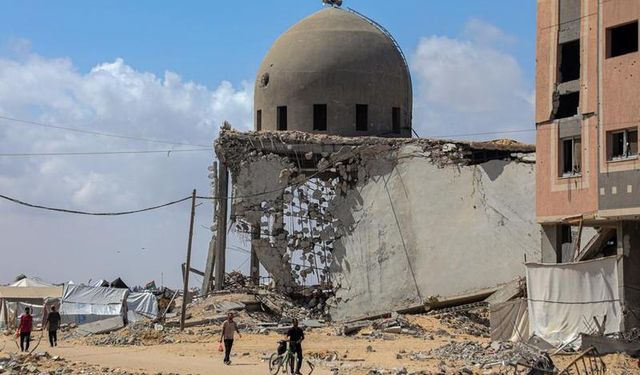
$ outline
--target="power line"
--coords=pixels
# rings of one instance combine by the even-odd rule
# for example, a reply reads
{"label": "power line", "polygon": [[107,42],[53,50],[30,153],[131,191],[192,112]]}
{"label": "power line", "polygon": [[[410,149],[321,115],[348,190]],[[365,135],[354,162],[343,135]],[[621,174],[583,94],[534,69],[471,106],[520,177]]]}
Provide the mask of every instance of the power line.
{"label": "power line", "polygon": [[25,124],[73,132],[85,134],[131,140],[142,141],[153,143],[172,145],[207,147],[209,147],[205,145],[193,144],[181,142],[177,142],[153,139],[141,137],[117,134],[98,131],[94,131],[58,125],[49,124],[41,122],[21,119],[0,115],[0,119]]}
{"label": "power line", "polygon": [[206,151],[212,151],[212,148],[199,148],[197,149],[176,149],[154,150],[135,150],[113,151],[101,151],[79,152],[62,152],[40,153],[0,153],[0,157],[22,157],[45,156],[77,156],[100,155],[112,155],[135,154],[167,154],[168,157],[172,153]]}
{"label": "power line", "polygon": [[10,197],[0,194],[0,198],[10,201],[17,204],[33,208],[66,213],[96,216],[119,216],[132,214],[149,211],[174,205],[191,199],[192,197],[187,197],[177,200],[159,205],[136,210],[116,212],[90,212],[66,209],[45,206],[29,203]]}

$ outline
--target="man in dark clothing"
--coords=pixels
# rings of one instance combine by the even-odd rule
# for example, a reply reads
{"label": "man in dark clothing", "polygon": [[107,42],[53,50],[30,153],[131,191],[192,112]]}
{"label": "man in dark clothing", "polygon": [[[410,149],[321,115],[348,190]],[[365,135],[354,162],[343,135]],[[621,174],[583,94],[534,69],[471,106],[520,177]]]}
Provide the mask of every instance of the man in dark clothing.
{"label": "man in dark clothing", "polygon": [[20,321],[18,329],[19,334],[20,338],[20,348],[23,353],[29,350],[31,332],[32,330],[33,319],[30,313],[30,308],[26,306],[25,313],[20,316]]}
{"label": "man in dark clothing", "polygon": [[49,338],[50,346],[52,347],[57,346],[57,330],[59,329],[60,325],[61,318],[59,312],[57,312],[55,306],[51,306],[51,312],[48,313],[46,324],[48,324]]}
{"label": "man in dark clothing", "polygon": [[289,329],[286,333],[286,335],[289,339],[289,344],[292,352],[296,353],[297,358],[296,368],[294,372],[294,366],[293,357],[290,364],[292,373],[299,375],[302,365],[303,355],[301,343],[305,339],[304,332],[298,325],[299,324],[297,318],[292,320],[293,327]]}

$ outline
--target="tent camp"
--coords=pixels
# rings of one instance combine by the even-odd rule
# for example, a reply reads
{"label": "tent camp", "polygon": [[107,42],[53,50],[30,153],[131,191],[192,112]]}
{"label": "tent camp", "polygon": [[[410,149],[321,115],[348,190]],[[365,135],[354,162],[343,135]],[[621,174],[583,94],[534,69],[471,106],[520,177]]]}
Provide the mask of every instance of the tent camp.
{"label": "tent camp", "polygon": [[75,285],[67,284],[64,289],[60,311],[64,323],[84,324],[119,316],[125,319],[127,314],[127,306],[126,302],[129,293],[127,289],[121,289],[102,287],[95,287],[83,285]]}
{"label": "tent camp", "polygon": [[0,329],[12,329],[16,327],[18,318],[24,311],[25,307],[30,307],[34,318],[34,324],[41,324],[43,318],[46,313],[45,305],[53,304],[58,306],[63,291],[63,287],[45,283],[36,279],[23,278],[8,286],[0,286]]}
{"label": "tent camp", "polygon": [[152,320],[157,318],[158,314],[158,304],[156,296],[152,293],[148,292],[143,292],[141,293],[130,293],[127,299],[127,311],[128,309],[127,317],[129,322],[134,322],[142,320],[150,319]]}

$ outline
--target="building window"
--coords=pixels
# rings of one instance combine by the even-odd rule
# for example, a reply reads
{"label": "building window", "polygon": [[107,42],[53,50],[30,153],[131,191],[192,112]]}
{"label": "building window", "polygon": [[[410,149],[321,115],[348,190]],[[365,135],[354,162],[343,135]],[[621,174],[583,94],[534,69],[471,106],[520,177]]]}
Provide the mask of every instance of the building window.
{"label": "building window", "polygon": [[287,129],[287,107],[285,106],[280,106],[278,107],[277,108],[277,130],[286,131]]}
{"label": "building window", "polygon": [[609,160],[621,160],[638,156],[638,132],[636,127],[631,129],[626,129],[619,131],[609,132],[609,139],[610,149],[609,156]]}
{"label": "building window", "polygon": [[566,93],[568,94],[559,95],[558,104],[557,108],[554,115],[554,119],[559,119],[564,118],[571,117],[578,114],[578,110],[580,97],[579,92]]}
{"label": "building window", "polygon": [[364,104],[357,104],[356,107],[356,130],[359,131],[367,131],[368,129],[368,105]]}
{"label": "building window", "polygon": [[581,148],[581,137],[573,137],[561,139],[561,177],[567,177],[581,174]]}
{"label": "building window", "polygon": [[400,134],[401,132],[401,115],[400,108],[398,107],[393,107],[392,110],[392,130],[394,134]]}
{"label": "building window", "polygon": [[633,22],[607,29],[607,57],[614,57],[638,51],[638,21]]}
{"label": "building window", "polygon": [[327,104],[315,104],[313,107],[313,131],[327,131]]}
{"label": "building window", "polygon": [[257,110],[256,115],[256,129],[257,131],[261,131],[262,129],[262,110]]}
{"label": "building window", "polygon": [[558,60],[559,72],[558,83],[569,82],[580,78],[580,40],[570,41],[559,45],[559,62]]}

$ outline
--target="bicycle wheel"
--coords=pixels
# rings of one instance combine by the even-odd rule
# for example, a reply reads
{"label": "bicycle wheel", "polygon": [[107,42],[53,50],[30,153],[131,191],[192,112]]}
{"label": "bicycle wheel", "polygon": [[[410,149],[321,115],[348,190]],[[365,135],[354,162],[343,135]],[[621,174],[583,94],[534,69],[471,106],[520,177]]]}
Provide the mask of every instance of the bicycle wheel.
{"label": "bicycle wheel", "polygon": [[286,364],[285,363],[286,369],[286,374],[289,375],[295,375],[295,371],[291,369],[297,367],[297,354],[293,352],[289,354],[289,358]]}
{"label": "bicycle wheel", "polygon": [[278,355],[278,353],[274,353],[270,356],[269,363],[269,370],[271,375],[277,375],[279,372],[282,366],[282,356]]}

